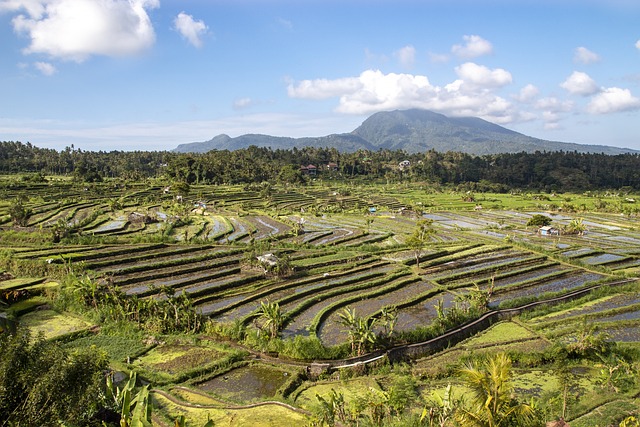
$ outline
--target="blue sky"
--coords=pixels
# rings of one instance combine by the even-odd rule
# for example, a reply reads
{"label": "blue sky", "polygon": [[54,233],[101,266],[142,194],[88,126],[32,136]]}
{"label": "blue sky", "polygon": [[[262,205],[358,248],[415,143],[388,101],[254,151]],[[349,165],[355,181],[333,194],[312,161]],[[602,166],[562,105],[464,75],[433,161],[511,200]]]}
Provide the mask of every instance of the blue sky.
{"label": "blue sky", "polygon": [[0,0],[0,140],[17,140],[60,150],[70,145],[87,150],[166,150],[186,142],[205,141],[223,132],[231,136],[252,133],[297,137],[350,132],[373,112],[422,107],[451,116],[477,116],[531,136],[558,141],[608,145],[640,149],[640,2],[633,0],[439,0]]}

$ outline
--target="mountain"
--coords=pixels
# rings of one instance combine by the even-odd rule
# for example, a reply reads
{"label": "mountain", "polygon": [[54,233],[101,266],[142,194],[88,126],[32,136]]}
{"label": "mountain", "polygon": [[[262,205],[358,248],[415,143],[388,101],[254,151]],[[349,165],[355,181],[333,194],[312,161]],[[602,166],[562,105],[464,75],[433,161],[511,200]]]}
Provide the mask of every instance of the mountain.
{"label": "mountain", "polygon": [[361,149],[376,151],[380,149],[403,150],[409,153],[423,152],[432,149],[442,152],[453,151],[479,155],[511,152],[560,151],[574,151],[586,153],[602,153],[607,154],[638,153],[634,150],[600,145],[587,145],[543,140],[524,135],[476,117],[449,117],[426,110],[411,109],[376,113],[369,117],[356,129],[350,133],[329,135],[320,137],[297,138],[279,137],[257,134],[247,134],[234,138],[221,134],[208,141],[182,144],[172,151],[184,153],[189,152],[201,153],[213,150],[232,150],[246,148],[252,145],[277,149],[288,149],[310,146],[335,148],[343,152],[352,152]]}

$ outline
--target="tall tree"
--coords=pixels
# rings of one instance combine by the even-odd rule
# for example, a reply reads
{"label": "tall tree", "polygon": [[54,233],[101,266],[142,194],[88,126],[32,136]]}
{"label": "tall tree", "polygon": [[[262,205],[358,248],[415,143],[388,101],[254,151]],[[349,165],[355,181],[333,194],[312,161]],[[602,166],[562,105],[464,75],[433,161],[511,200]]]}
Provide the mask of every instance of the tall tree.
{"label": "tall tree", "polygon": [[425,246],[430,241],[431,237],[435,232],[432,225],[434,221],[426,219],[417,220],[416,228],[411,236],[409,236],[405,242],[409,248],[413,250],[416,261],[416,264],[419,269],[420,266],[420,257]]}
{"label": "tall tree", "polygon": [[531,405],[519,402],[513,395],[513,386],[511,381],[512,373],[512,366],[511,361],[505,353],[499,353],[478,364],[468,364],[458,371],[464,386],[470,390],[470,406],[466,408],[459,408],[456,412],[456,420],[463,427],[504,427],[517,426],[522,427],[539,425],[536,410]]}

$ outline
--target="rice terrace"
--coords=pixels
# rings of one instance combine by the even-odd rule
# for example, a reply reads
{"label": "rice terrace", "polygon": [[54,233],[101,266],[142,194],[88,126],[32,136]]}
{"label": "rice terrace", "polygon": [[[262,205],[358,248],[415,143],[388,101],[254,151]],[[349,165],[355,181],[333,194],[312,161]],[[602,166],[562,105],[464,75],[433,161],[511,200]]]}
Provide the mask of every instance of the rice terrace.
{"label": "rice terrace", "polygon": [[[83,175],[14,173],[1,177],[2,273],[0,285],[3,359],[0,392],[24,400],[26,407],[41,405],[55,393],[65,393],[84,407],[73,411],[77,424],[118,420],[126,425],[451,425],[456,408],[470,408],[474,385],[465,374],[500,365],[507,373],[500,386],[504,405],[530,408],[530,416],[503,425],[539,425],[562,418],[572,426],[606,426],[631,421],[639,406],[640,296],[637,277],[640,272],[640,200],[632,189],[561,192],[547,189],[505,189],[469,182],[453,185],[420,180],[398,172],[395,160],[385,165],[397,175],[379,178],[323,172],[313,175],[290,167],[271,181],[214,184],[162,174],[133,178]],[[34,372],[21,374],[38,390],[31,391],[15,377],[25,363]],[[75,360],[89,371],[89,381],[71,367]],[[14,419],[37,420],[39,415],[26,411]],[[53,406],[47,417],[63,416],[63,409]],[[100,407],[100,414],[87,418],[87,409]],[[78,382],[86,384],[76,393],[67,391]],[[169,160],[181,163],[183,154]]]}

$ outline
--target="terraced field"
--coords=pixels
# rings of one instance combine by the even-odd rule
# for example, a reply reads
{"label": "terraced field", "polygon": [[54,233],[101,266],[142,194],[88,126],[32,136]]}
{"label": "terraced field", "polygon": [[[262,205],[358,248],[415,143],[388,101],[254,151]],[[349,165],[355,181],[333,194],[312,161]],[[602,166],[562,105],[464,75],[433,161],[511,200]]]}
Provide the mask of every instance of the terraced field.
{"label": "terraced field", "polygon": [[[614,272],[635,273],[640,267],[639,235],[631,218],[595,215],[584,216],[590,232],[583,236],[542,237],[524,225],[537,211],[480,210],[427,212],[419,216],[397,197],[354,192],[346,196],[326,188],[311,188],[294,191],[274,191],[268,196],[236,187],[223,187],[214,194],[202,190],[197,206],[178,202],[161,188],[106,189],[89,201],[83,191],[70,186],[61,190],[66,195],[57,202],[49,187],[43,202],[31,204],[34,212],[27,227],[51,228],[62,219],[72,235],[101,237],[106,244],[42,248],[12,248],[17,259],[81,266],[96,278],[139,298],[164,298],[170,288],[175,295],[186,293],[202,313],[222,323],[240,321],[249,325],[262,301],[278,302],[284,315],[283,336],[317,335],[326,346],[340,344],[347,339],[336,319],[339,311],[348,306],[364,317],[374,315],[384,307],[398,306],[398,331],[432,324],[438,300],[449,308],[456,298],[476,288],[490,292],[490,308],[515,300],[531,300],[546,294],[561,294],[609,277]],[[422,250],[420,269],[412,266],[413,256],[400,246],[412,233],[418,218],[431,219],[435,232]],[[260,255],[260,251],[290,257],[293,273],[285,279],[266,275],[249,256]],[[567,224],[574,216],[544,212],[560,225]],[[135,240],[155,242],[136,245]],[[118,239],[118,244],[109,244],[109,239]]]}
{"label": "terraced field", "polygon": [[[167,412],[188,414],[188,419],[197,423],[211,416],[223,423],[242,418],[253,424],[273,416],[265,425],[276,425],[280,419],[306,424],[316,391],[329,392],[322,382],[298,387],[311,360],[276,359],[274,353],[256,355],[236,342],[221,343],[202,337],[187,342],[174,339],[149,343],[137,337],[116,338],[95,334],[96,324],[47,307],[45,295],[59,285],[46,276],[72,270],[79,275],[86,274],[98,284],[122,290],[126,298],[155,302],[184,294],[215,332],[241,326],[249,337],[261,327],[259,311],[263,302],[277,303],[281,311],[281,349],[298,339],[346,356],[350,335],[340,318],[346,307],[365,319],[379,316],[383,309],[397,308],[396,336],[409,337],[412,331],[436,325],[443,311],[464,308],[469,296],[479,291],[488,296],[486,310],[496,310],[560,296],[601,283],[599,291],[586,293],[576,302],[565,302],[494,326],[452,348],[417,361],[411,367],[414,377],[445,375],[458,359],[503,350],[516,354],[545,352],[556,342],[573,343],[586,323],[608,340],[635,346],[640,345],[640,294],[634,286],[608,286],[640,274],[640,228],[636,217],[599,213],[549,212],[523,198],[517,202],[528,208],[501,208],[501,200],[484,201],[482,210],[454,195],[442,195],[451,201],[438,205],[431,195],[403,194],[401,190],[373,196],[366,188],[334,188],[313,186],[290,189],[275,187],[268,194],[238,186],[194,187],[188,201],[179,201],[160,186],[81,188],[67,183],[58,187],[35,186],[28,205],[33,212],[25,228],[12,227],[7,204],[0,204],[0,225],[5,234],[31,232],[30,239],[17,242],[6,236],[2,247],[5,259],[31,273],[26,278],[0,280],[0,294],[9,297],[24,290],[36,296],[12,308],[23,323],[53,339],[63,339],[68,347],[92,345],[107,349],[113,363],[137,370],[154,383],[174,385],[154,392],[154,397]],[[542,236],[526,223],[536,214],[548,215],[559,228],[580,217],[588,229],[585,235]],[[518,391],[537,396],[550,380],[547,372],[525,372]],[[430,220],[431,232],[419,249],[408,245],[420,219]],[[257,258],[269,254],[287,262],[288,271],[278,275]],[[594,408],[587,408],[571,425],[585,425]],[[385,389],[387,378],[366,386],[378,390]],[[5,190],[9,198],[25,190],[18,187]],[[54,231],[62,233],[63,244],[53,242]],[[398,341],[388,343],[394,350],[408,343]],[[343,379],[337,384],[345,391],[350,388]],[[284,396],[299,407],[283,405]],[[383,346],[374,357],[391,350]],[[380,323],[373,332],[383,335]]]}

